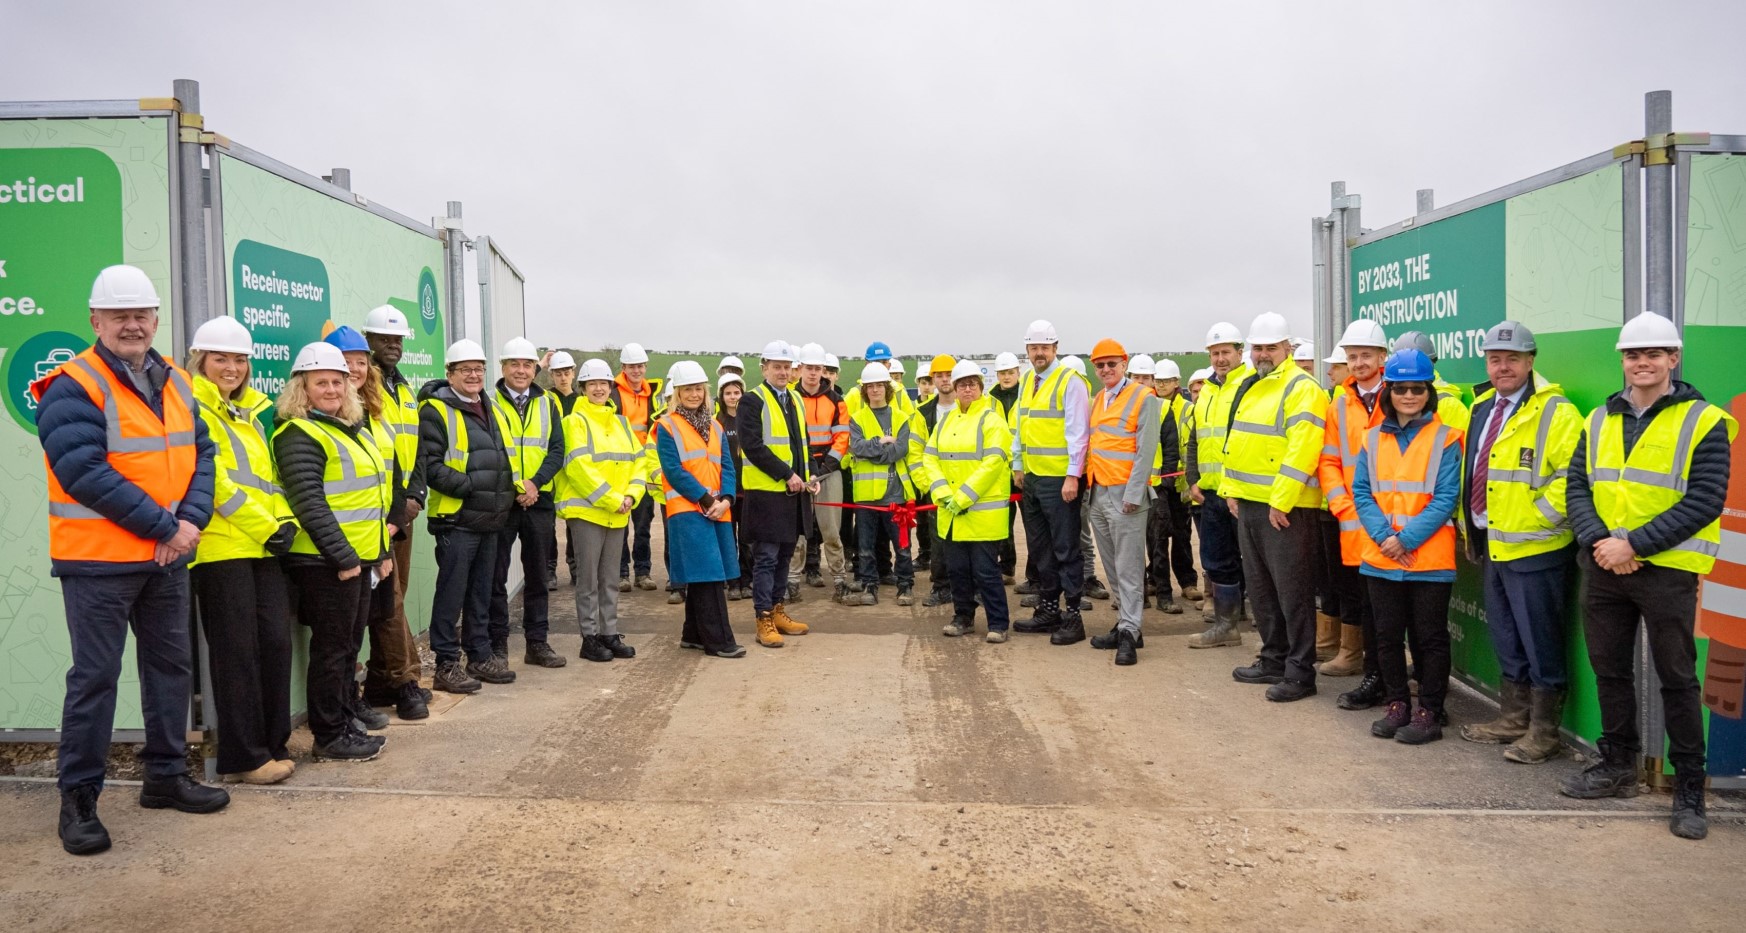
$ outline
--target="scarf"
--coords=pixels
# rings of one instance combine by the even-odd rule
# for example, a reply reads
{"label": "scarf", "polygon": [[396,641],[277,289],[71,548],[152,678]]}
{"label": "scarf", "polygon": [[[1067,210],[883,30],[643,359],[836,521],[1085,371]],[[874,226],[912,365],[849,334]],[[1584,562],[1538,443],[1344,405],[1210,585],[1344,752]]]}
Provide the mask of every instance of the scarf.
{"label": "scarf", "polygon": [[713,419],[704,405],[700,404],[694,408],[679,408],[678,412],[698,433],[703,439],[708,440]]}

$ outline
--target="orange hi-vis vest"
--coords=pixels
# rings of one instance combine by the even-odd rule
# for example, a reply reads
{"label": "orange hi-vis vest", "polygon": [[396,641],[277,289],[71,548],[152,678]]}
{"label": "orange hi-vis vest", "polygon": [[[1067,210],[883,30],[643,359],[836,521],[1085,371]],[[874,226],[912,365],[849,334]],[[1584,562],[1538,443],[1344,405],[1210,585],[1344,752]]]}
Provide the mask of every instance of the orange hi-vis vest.
{"label": "orange hi-vis vest", "polygon": [[1324,445],[1318,465],[1318,475],[1329,509],[1339,522],[1341,562],[1346,566],[1358,566],[1362,561],[1368,539],[1358,515],[1351,491],[1359,453],[1364,447],[1369,431],[1381,423],[1384,416],[1379,397],[1373,409],[1366,411],[1354,376],[1349,378],[1334,390],[1324,428]]}
{"label": "orange hi-vis vest", "polygon": [[625,417],[639,443],[646,442],[651,429],[651,413],[653,398],[653,390],[651,384],[645,380],[640,391],[632,391],[626,378],[621,372],[615,379],[615,395],[621,406],[619,414]]}
{"label": "orange hi-vis vest", "polygon": [[809,396],[803,391],[796,391],[795,395],[803,405],[807,427],[809,456],[819,456],[825,453],[833,453],[839,461],[848,454],[850,436],[846,408],[828,390],[816,396]]}
{"label": "orange hi-vis vest", "polygon": [[[163,391],[161,420],[131,386],[123,385],[93,346],[30,386],[39,402],[53,381],[63,376],[74,379],[103,412],[107,426],[107,462],[123,479],[141,488],[158,504],[174,514],[196,472],[196,402],[187,373],[171,364]],[[50,552],[52,560],[133,564],[153,561],[158,542],[140,538],[73,499],[64,490],[50,465],[47,470]]]}
{"label": "orange hi-vis vest", "polygon": [[[1372,493],[1377,503],[1396,531],[1401,530],[1428,505],[1433,498],[1445,448],[1460,445],[1463,433],[1434,418],[1419,430],[1403,452],[1396,436],[1384,434],[1380,426],[1370,428],[1365,441]],[[1445,523],[1412,555],[1413,563],[1409,568],[1383,555],[1379,543],[1364,534],[1362,562],[1378,569],[1413,571],[1454,571],[1456,566],[1456,528],[1451,520]]]}
{"label": "orange hi-vis vest", "polygon": [[[656,430],[671,435],[674,439],[682,466],[713,496],[722,496],[722,432],[712,420],[709,437],[705,439],[682,417],[675,413],[669,413],[656,421]],[[667,474],[663,472],[661,479],[664,494],[665,514],[669,519],[678,514],[702,511],[697,504],[676,491]],[[731,521],[731,510],[719,520]]]}
{"label": "orange hi-vis vest", "polygon": [[1131,379],[1111,403],[1106,401],[1108,394],[1107,389],[1098,391],[1092,402],[1089,421],[1089,444],[1086,466],[1089,481],[1094,485],[1126,485],[1138,459],[1137,444],[1140,412],[1144,399],[1152,390]]}
{"label": "orange hi-vis vest", "polygon": [[[1720,545],[1714,566],[1701,582],[1696,636],[1709,639],[1703,683],[1702,704],[1713,714],[1739,721],[1746,712],[1746,483],[1738,479],[1746,474],[1746,444],[1734,443],[1731,448],[1732,481],[1726,493],[1725,507],[1719,519]],[[1736,421],[1746,421],[1746,393],[1734,397],[1730,406]]]}

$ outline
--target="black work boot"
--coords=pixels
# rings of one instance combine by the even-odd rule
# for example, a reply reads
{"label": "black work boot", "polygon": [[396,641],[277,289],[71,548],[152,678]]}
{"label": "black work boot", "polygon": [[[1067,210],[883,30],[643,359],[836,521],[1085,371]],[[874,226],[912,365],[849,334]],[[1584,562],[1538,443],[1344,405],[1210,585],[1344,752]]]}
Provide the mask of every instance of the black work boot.
{"label": "black work boot", "polygon": [[1258,685],[1275,685],[1284,681],[1284,673],[1283,668],[1270,668],[1258,656],[1251,665],[1234,669],[1232,675],[1237,682]]}
{"label": "black work boot", "polygon": [[524,654],[524,663],[545,668],[561,668],[567,665],[566,659],[556,653],[546,641],[529,641],[526,646]]}
{"label": "black work boot", "polygon": [[1638,768],[1636,762],[1638,751],[1634,749],[1620,749],[1603,742],[1599,744],[1603,757],[1579,773],[1568,776],[1560,782],[1560,793],[1578,799],[1596,799],[1610,797],[1630,798],[1638,795]]}
{"label": "black work boot", "polygon": [[1336,701],[1337,708],[1348,710],[1363,710],[1371,708],[1380,703],[1385,692],[1379,674],[1366,674],[1355,689],[1339,694]]}
{"label": "black work boot", "polygon": [[1117,636],[1118,642],[1116,648],[1114,663],[1119,666],[1130,666],[1137,663],[1137,639],[1135,635],[1125,630],[1119,630]]}
{"label": "black work boot", "polygon": [[608,636],[602,636],[601,641],[610,652],[614,659],[630,659],[636,656],[635,648],[624,643],[622,634],[615,634]]}
{"label": "black work boot", "polygon": [[942,605],[951,604],[952,598],[950,591],[937,586],[934,586],[931,590],[928,596],[923,600],[923,607],[936,607]]}
{"label": "black work boot", "polygon": [[[1112,625],[1110,632],[1090,637],[1090,646],[1096,649],[1103,650],[1115,649],[1119,647],[1119,639],[1120,625]],[[1135,649],[1144,647],[1143,633],[1135,635],[1134,644]]]}
{"label": "black work boot", "polygon": [[1670,832],[1677,837],[1694,840],[1701,840],[1707,837],[1707,818],[1705,794],[1705,776],[1701,769],[1687,769],[1676,766],[1673,796],[1673,809],[1669,824]]}
{"label": "black work boot", "polygon": [[584,635],[579,656],[583,659],[595,662],[609,662],[614,659],[614,655],[610,648],[606,645],[600,636],[594,635]]}
{"label": "black work boot", "polygon": [[1060,625],[1050,634],[1050,644],[1058,646],[1070,645],[1085,640],[1086,636],[1082,617],[1077,609],[1064,612],[1060,617]]}
{"label": "black work boot", "polygon": [[97,815],[96,804],[102,788],[98,785],[89,784],[62,791],[59,821],[59,835],[64,848],[69,854],[80,855],[96,854],[112,847],[110,837]]}
{"label": "black work boot", "polygon": [[1314,682],[1305,682],[1283,679],[1278,683],[1271,685],[1264,695],[1267,700],[1273,702],[1292,702],[1316,695],[1317,689]]}
{"label": "black work boot", "polygon": [[186,772],[170,777],[147,777],[142,785],[139,801],[141,807],[152,809],[172,808],[185,813],[212,813],[224,808],[231,801],[228,792],[221,788],[207,786],[194,781]]}
{"label": "black work boot", "polygon": [[1031,617],[1015,621],[1011,627],[1013,631],[1029,634],[1053,633],[1062,625],[1062,618],[1058,605],[1051,603],[1038,605]]}
{"label": "black work boot", "polygon": [[391,723],[388,715],[376,709],[365,701],[360,693],[354,687],[354,693],[349,711],[353,718],[364,731],[379,731],[386,728]]}
{"label": "black work boot", "polygon": [[429,717],[428,701],[424,696],[422,689],[416,681],[409,681],[400,688],[395,703],[397,716],[403,720],[421,720]]}

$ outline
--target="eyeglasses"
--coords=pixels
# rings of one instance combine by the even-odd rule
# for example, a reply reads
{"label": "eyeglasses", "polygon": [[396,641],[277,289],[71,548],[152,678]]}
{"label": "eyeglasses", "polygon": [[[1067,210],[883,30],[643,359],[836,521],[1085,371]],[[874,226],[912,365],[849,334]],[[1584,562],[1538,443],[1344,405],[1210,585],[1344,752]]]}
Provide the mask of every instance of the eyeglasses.
{"label": "eyeglasses", "polygon": [[1099,370],[1116,368],[1124,361],[1116,360],[1102,360],[1093,362],[1094,367]]}
{"label": "eyeglasses", "polygon": [[453,371],[456,375],[465,376],[483,376],[486,371],[484,367],[458,367]]}
{"label": "eyeglasses", "polygon": [[1389,386],[1391,393],[1401,395],[1424,395],[1429,393],[1429,387],[1423,384],[1410,383],[1408,384],[1397,384]]}

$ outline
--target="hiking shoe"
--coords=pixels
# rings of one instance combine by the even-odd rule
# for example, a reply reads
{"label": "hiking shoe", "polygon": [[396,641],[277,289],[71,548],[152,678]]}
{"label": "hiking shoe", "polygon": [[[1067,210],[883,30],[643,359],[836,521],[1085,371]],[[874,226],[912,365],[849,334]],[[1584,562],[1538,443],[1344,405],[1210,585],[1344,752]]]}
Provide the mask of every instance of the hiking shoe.
{"label": "hiking shoe", "polygon": [[436,672],[433,678],[434,689],[453,694],[470,694],[478,692],[481,688],[481,683],[469,675],[460,661],[453,660],[438,663]]}
{"label": "hiking shoe", "polygon": [[1376,674],[1366,674],[1356,688],[1338,695],[1336,702],[1338,708],[1346,710],[1362,710],[1371,708],[1381,702],[1384,696],[1384,690],[1380,676]]}
{"label": "hiking shoe", "polygon": [[186,772],[170,777],[147,777],[142,784],[139,800],[140,807],[151,809],[171,808],[186,813],[202,814],[215,812],[227,806],[230,801],[230,794],[224,789],[205,785],[194,780]]}
{"label": "hiking shoe", "polygon": [[579,657],[592,662],[611,662],[614,658],[614,654],[604,642],[601,636],[593,635],[588,635],[583,638]]}
{"label": "hiking shoe", "polygon": [[610,652],[614,659],[630,659],[636,657],[636,649],[624,643],[622,634],[615,634],[608,636],[602,636],[601,641]]}
{"label": "hiking shoe", "polygon": [[373,759],[379,755],[384,744],[380,737],[373,737],[348,731],[336,739],[326,744],[318,744],[314,746],[313,752],[315,760],[358,761],[367,761]]}
{"label": "hiking shoe", "polygon": [[672,605],[677,605],[685,602],[685,593],[681,590],[669,590],[667,598],[667,604]]}
{"label": "hiking shoe", "polygon": [[1176,601],[1171,593],[1166,592],[1156,597],[1157,608],[1162,612],[1168,614],[1182,614],[1184,611],[1183,607]]}
{"label": "hiking shoe", "polygon": [[1411,719],[1408,704],[1403,701],[1391,701],[1387,706],[1384,716],[1372,722],[1371,731],[1373,736],[1386,739],[1394,738],[1399,731],[1410,723]]}
{"label": "hiking shoe", "polygon": [[354,694],[348,711],[361,730],[366,731],[377,731],[387,728],[390,722],[390,717],[386,714],[363,702],[360,696]]}
{"label": "hiking shoe", "polygon": [[416,681],[409,681],[401,687],[396,703],[396,715],[404,721],[426,719],[429,715],[428,700],[424,697],[423,692]]}
{"label": "hiking shoe", "polygon": [[990,629],[985,636],[985,642],[992,644],[1001,644],[1006,643],[1009,639],[1009,632],[1005,629]]}
{"label": "hiking shoe", "polygon": [[637,589],[645,591],[652,591],[658,588],[651,576],[645,574],[636,576],[635,585]]}
{"label": "hiking shoe", "polygon": [[914,598],[912,594],[912,588],[908,586],[899,586],[897,590],[896,599],[897,605],[906,607],[914,605]]}
{"label": "hiking shoe", "polygon": [[785,604],[778,602],[772,608],[770,615],[777,631],[786,636],[806,635],[810,629],[808,625],[791,617],[786,613]]}
{"label": "hiking shoe", "polygon": [[1185,601],[1197,603],[1201,601],[1205,598],[1200,588],[1193,585],[1189,585],[1182,588],[1182,597]]}
{"label": "hiking shoe", "polygon": [[703,647],[704,655],[711,657],[732,659],[743,658],[747,652],[745,647],[731,643],[725,646]]}
{"label": "hiking shoe", "polygon": [[805,572],[805,582],[807,586],[815,588],[825,588],[825,583],[821,573],[818,571],[814,570]]}
{"label": "hiking shoe", "polygon": [[509,657],[508,652],[507,643],[499,645],[493,644],[491,651],[492,657],[507,666]]}
{"label": "hiking shoe", "polygon": [[924,607],[935,607],[951,603],[952,599],[951,594],[947,591],[937,587],[931,589],[928,596],[924,599],[923,603]]}
{"label": "hiking shoe", "polygon": [[854,605],[867,606],[873,606],[878,605],[877,586],[870,586],[863,590],[854,601]]}
{"label": "hiking shoe", "polygon": [[1581,799],[1596,799],[1608,797],[1632,798],[1638,795],[1638,770],[1634,760],[1636,754],[1635,750],[1618,750],[1602,744],[1602,758],[1578,773],[1565,777],[1560,783],[1560,792],[1566,796]]}
{"label": "hiking shoe", "polygon": [[731,601],[736,601],[749,598],[745,588],[734,586],[727,586],[726,591],[727,598]]}
{"label": "hiking shoe", "polygon": [[974,632],[974,619],[955,617],[942,628],[942,634],[948,637],[958,637]]}
{"label": "hiking shoe", "polygon": [[782,648],[784,643],[782,635],[777,629],[773,616],[773,612],[766,612],[758,615],[756,622],[756,636],[758,643],[762,646],[772,648]]}
{"label": "hiking shoe", "polygon": [[618,587],[620,592],[629,592],[632,588],[632,583],[628,577],[621,577]]}
{"label": "hiking shoe", "polygon": [[89,784],[62,791],[59,821],[59,835],[66,853],[77,855],[95,854],[111,848],[111,839],[97,815],[96,803],[102,789],[99,785]]}
{"label": "hiking shoe", "polygon": [[687,640],[681,637],[679,645],[682,649],[697,650],[703,650],[705,646],[700,643]]}
{"label": "hiking shoe", "polygon": [[1084,593],[1087,597],[1102,600],[1106,600],[1110,598],[1110,592],[1101,581],[1094,577],[1085,582]]}
{"label": "hiking shoe", "polygon": [[1442,736],[1442,728],[1435,713],[1421,706],[1414,710],[1411,723],[1397,730],[1394,737],[1399,742],[1413,745],[1424,744],[1439,740]]}
{"label": "hiking shoe", "polygon": [[524,654],[524,663],[545,668],[561,668],[567,665],[566,659],[555,652],[546,641],[533,641],[528,642]]}
{"label": "hiking shoe", "polygon": [[791,582],[787,584],[785,594],[787,602],[798,602],[803,601],[803,596],[800,585],[797,583]]}
{"label": "hiking shoe", "polygon": [[484,660],[471,662],[466,667],[467,673],[483,683],[498,684],[506,684],[513,683],[516,679],[516,674],[504,662],[494,655]]}

